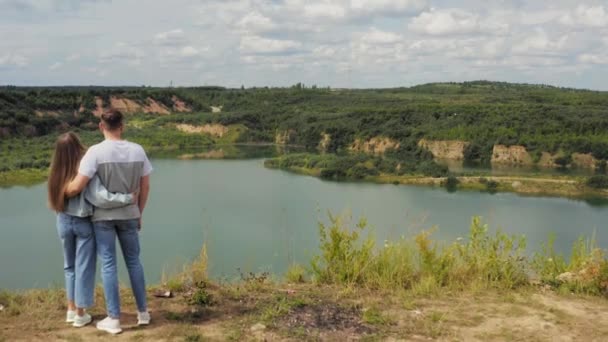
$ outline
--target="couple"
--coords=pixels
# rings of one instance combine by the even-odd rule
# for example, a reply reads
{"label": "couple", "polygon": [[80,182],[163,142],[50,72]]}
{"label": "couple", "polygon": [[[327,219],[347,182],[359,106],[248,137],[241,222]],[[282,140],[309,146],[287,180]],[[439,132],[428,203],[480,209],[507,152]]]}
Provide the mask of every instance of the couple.
{"label": "couple", "polygon": [[94,304],[96,258],[98,254],[101,264],[101,274],[108,317],[97,323],[98,329],[114,334],[120,333],[120,304],[115,242],[118,237],[129,275],[131,285],[138,309],[138,325],[146,325],[151,322],[147,308],[144,272],[140,259],[139,231],[141,227],[141,217],[147,201],[149,190],[149,181],[152,167],[141,145],[122,140],[123,116],[119,111],[111,110],[102,114],[99,127],[105,138],[103,142],[95,145],[86,150],[75,133],[70,132],[62,135],[57,139],[48,182],[48,192],[50,208],[57,212],[57,228],[63,246],[65,283],[68,302],[67,321],[75,327],[82,327],[92,322],[92,317],[85,310]]}

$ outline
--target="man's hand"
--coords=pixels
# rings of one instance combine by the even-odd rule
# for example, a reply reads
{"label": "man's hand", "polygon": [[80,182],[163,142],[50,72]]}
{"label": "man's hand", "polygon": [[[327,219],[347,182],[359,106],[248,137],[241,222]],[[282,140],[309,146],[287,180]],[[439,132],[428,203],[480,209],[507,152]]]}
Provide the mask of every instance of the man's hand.
{"label": "man's hand", "polygon": [[79,194],[85,188],[88,183],[90,179],[90,178],[80,174],[78,174],[69,184],[65,190],[65,193],[66,197],[70,198],[75,196]]}

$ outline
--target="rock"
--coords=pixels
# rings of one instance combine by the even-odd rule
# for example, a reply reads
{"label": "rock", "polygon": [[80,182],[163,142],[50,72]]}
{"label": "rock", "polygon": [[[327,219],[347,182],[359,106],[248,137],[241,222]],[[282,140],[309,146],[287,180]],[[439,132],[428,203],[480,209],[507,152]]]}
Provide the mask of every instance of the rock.
{"label": "rock", "polygon": [[423,139],[418,142],[418,146],[425,149],[429,151],[433,154],[434,158],[440,159],[457,160],[464,160],[464,152],[467,147],[470,143],[468,142],[456,140],[450,140],[436,141]]}
{"label": "rock", "polygon": [[532,158],[524,146],[514,145],[510,146],[500,145],[495,145],[493,148],[493,152],[491,162],[493,163],[504,164],[527,165],[532,165],[533,163]]}
{"label": "rock", "polygon": [[576,280],[576,274],[572,272],[566,272],[557,276],[556,278],[558,281],[565,282],[565,283],[572,282],[575,280]]}
{"label": "rock", "polygon": [[322,152],[327,152],[329,146],[331,142],[331,135],[326,133],[322,133],[322,138],[319,143],[317,147],[318,150]]}
{"label": "rock", "polygon": [[515,181],[512,183],[512,187],[515,189],[519,188],[520,186],[521,188],[522,183],[519,181]]}
{"label": "rock", "polygon": [[572,165],[576,167],[581,168],[595,169],[597,166],[598,161],[594,158],[592,154],[589,153],[585,154],[577,153],[573,153],[572,156]]}
{"label": "rock", "polygon": [[400,143],[389,138],[385,137],[375,137],[365,141],[358,138],[349,146],[349,150],[355,152],[361,152],[369,154],[384,154],[388,150],[395,150],[400,147]]}
{"label": "rock", "polygon": [[172,292],[170,291],[165,291],[162,290],[158,291],[153,294],[155,297],[162,298],[172,298],[173,296]]}
{"label": "rock", "polygon": [[4,309],[4,306],[2,305],[0,305],[0,311],[1,313]]}
{"label": "rock", "polygon": [[423,312],[421,310],[417,309],[410,311],[415,318],[423,316]]}
{"label": "rock", "polygon": [[267,328],[266,327],[264,324],[258,323],[254,325],[249,329],[253,332],[258,332],[263,331]]}

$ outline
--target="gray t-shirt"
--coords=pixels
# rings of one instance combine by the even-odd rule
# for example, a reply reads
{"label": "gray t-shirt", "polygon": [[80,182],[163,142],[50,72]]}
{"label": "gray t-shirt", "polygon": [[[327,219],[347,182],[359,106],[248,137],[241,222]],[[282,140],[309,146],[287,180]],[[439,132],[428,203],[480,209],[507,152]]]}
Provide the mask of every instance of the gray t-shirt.
{"label": "gray t-shirt", "polygon": [[[140,145],[124,140],[117,141],[107,140],[90,147],[80,162],[79,173],[91,179],[96,174],[100,177],[102,184],[106,187],[108,191],[116,193],[131,193],[139,189],[141,177],[151,174],[153,169],[148,159],[144,150]],[[110,209],[96,208],[91,221],[123,220],[132,219],[136,219],[140,217],[140,212],[137,205],[130,205],[120,208]]]}

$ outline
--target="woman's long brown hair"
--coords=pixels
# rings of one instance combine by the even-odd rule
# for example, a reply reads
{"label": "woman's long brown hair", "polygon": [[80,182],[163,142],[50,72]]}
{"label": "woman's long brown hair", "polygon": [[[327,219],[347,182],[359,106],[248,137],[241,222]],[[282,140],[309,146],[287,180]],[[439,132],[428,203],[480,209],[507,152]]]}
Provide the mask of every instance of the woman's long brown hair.
{"label": "woman's long brown hair", "polygon": [[68,184],[77,174],[79,163],[86,150],[78,137],[73,131],[60,135],[56,142],[53,156],[50,168],[50,172],[48,180],[48,197],[49,207],[56,212],[63,212],[65,208],[65,191]]}

